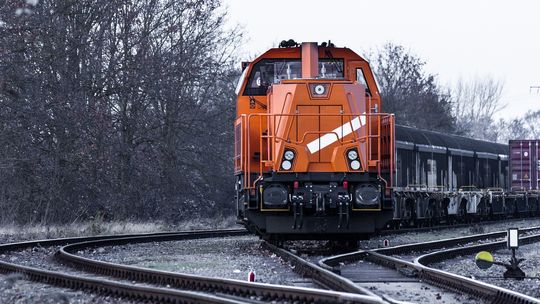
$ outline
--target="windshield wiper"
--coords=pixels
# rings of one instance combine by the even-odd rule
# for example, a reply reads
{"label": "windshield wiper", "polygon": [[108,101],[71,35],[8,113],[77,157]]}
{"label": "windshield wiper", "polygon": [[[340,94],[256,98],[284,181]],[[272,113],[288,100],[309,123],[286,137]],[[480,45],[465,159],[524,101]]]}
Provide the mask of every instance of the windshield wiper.
{"label": "windshield wiper", "polygon": [[344,73],[342,68],[340,66],[340,61],[339,61],[333,57],[332,53],[328,50],[325,50],[325,54],[332,62],[336,68],[339,73],[344,77]]}

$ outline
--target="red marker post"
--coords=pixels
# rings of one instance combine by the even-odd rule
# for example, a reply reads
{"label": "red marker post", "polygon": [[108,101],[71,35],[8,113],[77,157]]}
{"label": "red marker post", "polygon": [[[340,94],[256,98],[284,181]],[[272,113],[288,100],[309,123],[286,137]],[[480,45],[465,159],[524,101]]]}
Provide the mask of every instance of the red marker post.
{"label": "red marker post", "polygon": [[252,271],[251,270],[248,274],[248,281],[250,282],[254,282],[255,280],[255,273]]}

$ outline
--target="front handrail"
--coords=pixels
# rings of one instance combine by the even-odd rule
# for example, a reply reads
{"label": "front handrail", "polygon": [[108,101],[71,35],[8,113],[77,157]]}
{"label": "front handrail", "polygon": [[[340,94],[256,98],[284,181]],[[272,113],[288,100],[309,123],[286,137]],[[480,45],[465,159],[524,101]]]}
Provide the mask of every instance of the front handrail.
{"label": "front handrail", "polygon": [[[240,158],[245,165],[244,170],[244,187],[248,189],[254,189],[257,181],[260,180],[264,172],[264,168],[274,163],[276,157],[272,155],[274,146],[281,141],[301,145],[305,143],[307,135],[312,134],[333,134],[340,145],[348,144],[356,142],[365,144],[367,153],[366,159],[368,169],[371,163],[375,163],[376,169],[379,176],[387,186],[392,183],[394,176],[394,136],[393,132],[394,120],[392,114],[382,113],[342,113],[338,114],[318,113],[297,113],[293,114],[289,113],[254,113],[241,116],[242,129],[251,134],[246,135],[242,134],[242,140],[247,139],[246,143],[242,145]],[[331,131],[307,131],[302,134],[300,141],[295,141],[276,134],[283,122],[283,118],[290,118],[297,119],[300,117],[339,117],[348,118],[348,122],[341,126],[341,137],[335,130]],[[259,177],[251,184],[251,147],[252,135],[251,130],[253,125],[258,128],[259,158]],[[389,164],[385,164],[385,168],[390,172],[390,181],[385,180],[382,176],[381,160],[383,159],[382,154],[382,137],[383,127],[390,128],[388,132],[389,139],[387,144]],[[359,119],[359,123],[360,127],[354,130],[353,119]],[[375,119],[376,125],[376,134],[372,129],[373,119]],[[235,159],[239,156],[235,148]],[[352,139],[344,139],[352,134]],[[363,134],[359,134],[364,127]],[[266,149],[266,158],[263,156]],[[263,146],[266,139],[266,147]],[[376,151],[371,150],[376,147]],[[272,124],[269,123],[272,118]],[[264,129],[264,123],[267,127]],[[258,121],[254,121],[257,117]]]}

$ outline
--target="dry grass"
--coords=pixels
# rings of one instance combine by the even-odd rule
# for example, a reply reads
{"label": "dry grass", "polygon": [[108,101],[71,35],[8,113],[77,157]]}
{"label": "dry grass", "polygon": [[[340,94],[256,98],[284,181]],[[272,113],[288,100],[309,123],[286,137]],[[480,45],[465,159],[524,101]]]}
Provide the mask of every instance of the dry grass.
{"label": "dry grass", "polygon": [[206,219],[201,219],[188,221],[175,224],[170,224],[162,222],[140,222],[124,221],[106,222],[99,218],[97,218],[92,221],[87,222],[62,225],[18,225],[10,224],[0,226],[0,243],[25,240],[45,239],[67,237],[118,234],[129,234],[159,232],[172,231],[182,231],[212,229],[227,228],[238,228],[234,218]]}

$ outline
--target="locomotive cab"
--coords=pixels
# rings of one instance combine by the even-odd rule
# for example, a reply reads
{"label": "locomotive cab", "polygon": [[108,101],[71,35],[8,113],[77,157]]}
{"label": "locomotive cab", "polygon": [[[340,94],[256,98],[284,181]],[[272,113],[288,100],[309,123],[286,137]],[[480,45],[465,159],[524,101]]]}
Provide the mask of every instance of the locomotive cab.
{"label": "locomotive cab", "polygon": [[349,49],[303,42],[301,45],[270,50],[246,66],[237,88],[237,118],[235,122],[235,162],[238,220],[253,232],[270,239],[331,239],[354,240],[363,238],[381,228],[392,218],[392,184],[394,168],[394,116],[380,112],[381,106],[377,87],[368,63]]}

